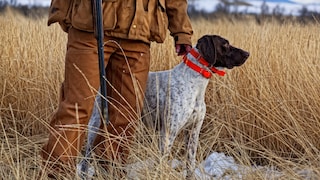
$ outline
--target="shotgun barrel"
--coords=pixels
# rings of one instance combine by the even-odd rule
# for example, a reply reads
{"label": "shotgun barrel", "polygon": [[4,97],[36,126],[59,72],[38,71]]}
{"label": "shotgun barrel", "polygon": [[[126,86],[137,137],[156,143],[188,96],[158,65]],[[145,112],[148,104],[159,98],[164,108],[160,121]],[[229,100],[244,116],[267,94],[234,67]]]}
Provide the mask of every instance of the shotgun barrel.
{"label": "shotgun barrel", "polygon": [[102,4],[102,0],[92,0],[93,13],[94,23],[94,31],[95,37],[97,40],[98,56],[99,66],[100,86],[100,91],[102,96],[101,101],[101,112],[106,126],[109,123],[108,110],[107,96],[106,83],[105,79],[106,75],[104,61],[104,36],[103,19]]}

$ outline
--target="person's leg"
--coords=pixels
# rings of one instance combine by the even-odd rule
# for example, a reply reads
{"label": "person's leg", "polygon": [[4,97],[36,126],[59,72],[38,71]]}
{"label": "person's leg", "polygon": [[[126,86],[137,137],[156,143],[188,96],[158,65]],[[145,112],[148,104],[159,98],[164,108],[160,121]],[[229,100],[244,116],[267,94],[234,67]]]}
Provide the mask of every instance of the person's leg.
{"label": "person's leg", "polygon": [[[96,152],[98,156],[103,156],[102,159],[106,159],[108,161],[123,164],[125,163],[128,155],[128,147],[133,136],[134,136],[136,124],[140,117],[149,69],[150,59],[150,45],[139,41],[123,40],[116,40],[124,51],[127,61],[119,48],[111,55],[106,70],[108,81],[112,84],[107,86],[108,93],[110,103],[109,104],[109,114],[110,122],[105,131],[104,129],[96,139]],[[117,48],[117,47],[114,43],[109,42],[105,45]]]}
{"label": "person's leg", "polygon": [[49,128],[50,133],[47,143],[42,147],[42,151],[40,153],[44,161],[45,168],[55,171],[59,171],[60,165],[57,164],[67,164],[70,168],[75,166],[74,161],[75,157],[78,155],[83,143],[85,136],[85,131],[93,106],[94,98],[96,93],[92,88],[97,89],[99,85],[99,74],[96,41],[92,33],[84,32],[71,28],[68,35],[68,40],[65,64],[65,78],[60,93],[60,99],[57,111],[56,111],[51,120]]}

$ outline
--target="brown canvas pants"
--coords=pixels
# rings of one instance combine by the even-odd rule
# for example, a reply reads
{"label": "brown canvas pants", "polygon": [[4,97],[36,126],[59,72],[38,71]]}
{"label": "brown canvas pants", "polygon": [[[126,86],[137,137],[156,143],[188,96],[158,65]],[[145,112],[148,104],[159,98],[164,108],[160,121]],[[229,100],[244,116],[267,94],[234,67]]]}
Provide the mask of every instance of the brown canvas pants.
{"label": "brown canvas pants", "polygon": [[[70,28],[68,35],[67,51],[65,62],[65,78],[60,91],[61,95],[58,107],[50,122],[50,128],[49,141],[42,147],[41,155],[45,162],[56,162],[73,165],[75,157],[78,156],[84,142],[88,121],[91,115],[96,91],[99,87],[100,83],[99,79],[98,58],[96,44],[96,40],[92,33],[85,32]],[[127,147],[128,143],[134,134],[134,126],[139,118],[143,95],[145,90],[149,68],[150,58],[150,45],[140,41],[117,39],[118,38],[105,37],[105,46],[104,51],[107,76],[107,93],[109,102],[109,113],[110,123],[106,129],[102,127],[101,132],[96,141],[96,153],[111,161],[118,159],[125,161],[128,153]],[[125,52],[126,59],[116,43],[109,41],[111,40],[117,42]]]}

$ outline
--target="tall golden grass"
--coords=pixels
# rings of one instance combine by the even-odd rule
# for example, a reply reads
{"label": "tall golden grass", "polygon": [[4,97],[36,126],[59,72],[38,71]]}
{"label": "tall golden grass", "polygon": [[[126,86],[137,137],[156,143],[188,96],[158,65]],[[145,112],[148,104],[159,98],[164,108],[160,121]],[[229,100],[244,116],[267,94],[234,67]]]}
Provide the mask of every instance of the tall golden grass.
{"label": "tall golden grass", "polygon": [[[299,170],[308,169],[313,179],[320,178],[320,84],[319,67],[320,47],[319,24],[305,26],[291,23],[278,24],[274,22],[269,22],[259,26],[252,20],[242,21],[210,20],[199,19],[193,22],[194,32],[193,43],[204,34],[217,34],[223,36],[236,46],[251,52],[249,60],[242,66],[228,71],[226,77],[213,77],[206,92],[207,113],[201,134],[197,157],[199,163],[213,151],[223,152],[235,158],[238,163],[244,165],[263,165],[276,168],[283,173],[277,179],[302,179],[307,178],[307,174],[301,174]],[[0,126],[1,145],[0,156],[0,176],[6,179],[35,179],[39,170],[39,149],[48,136],[46,128],[51,114],[57,106],[58,90],[63,78],[66,35],[57,25],[46,27],[46,19],[33,20],[8,13],[0,17],[0,57],[1,61],[0,68]],[[131,158],[135,161],[141,162],[149,157],[156,157],[161,159],[157,147],[157,134],[147,134],[142,126],[137,133],[137,140],[133,145]],[[166,42],[160,45],[152,44],[152,57],[151,70],[157,70],[168,69],[179,63],[181,59],[175,56],[172,39],[168,37]],[[154,169],[142,171],[139,176],[143,179],[152,179],[156,177],[162,179],[181,179],[180,175],[165,163],[160,163]],[[184,160],[182,153],[183,144],[178,141],[175,145],[172,157]],[[261,170],[245,175],[246,179],[268,179]],[[120,177],[115,173],[111,177],[101,172],[96,179],[116,179]]]}

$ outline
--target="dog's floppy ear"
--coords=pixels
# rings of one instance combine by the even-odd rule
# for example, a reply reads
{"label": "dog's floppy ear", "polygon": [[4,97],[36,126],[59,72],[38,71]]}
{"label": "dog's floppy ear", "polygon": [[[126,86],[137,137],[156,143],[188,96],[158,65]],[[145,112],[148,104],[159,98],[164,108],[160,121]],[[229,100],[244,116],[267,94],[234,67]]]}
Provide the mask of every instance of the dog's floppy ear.
{"label": "dog's floppy ear", "polygon": [[210,65],[214,65],[215,64],[217,55],[216,54],[216,48],[214,42],[213,37],[208,35],[206,35],[202,37],[198,40],[196,47],[199,51],[202,56]]}

